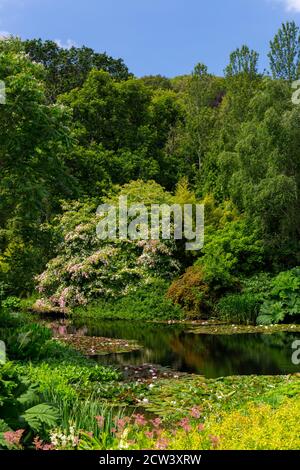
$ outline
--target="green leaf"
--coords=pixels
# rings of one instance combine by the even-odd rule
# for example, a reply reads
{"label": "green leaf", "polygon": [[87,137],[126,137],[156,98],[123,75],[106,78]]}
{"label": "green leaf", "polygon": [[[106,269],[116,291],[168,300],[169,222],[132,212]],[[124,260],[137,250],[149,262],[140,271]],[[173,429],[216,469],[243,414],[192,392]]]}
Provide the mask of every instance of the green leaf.
{"label": "green leaf", "polygon": [[41,404],[28,409],[22,416],[28,424],[33,430],[39,432],[42,428],[44,424],[47,427],[52,427],[57,424],[58,416],[58,411],[54,408],[46,404]]}

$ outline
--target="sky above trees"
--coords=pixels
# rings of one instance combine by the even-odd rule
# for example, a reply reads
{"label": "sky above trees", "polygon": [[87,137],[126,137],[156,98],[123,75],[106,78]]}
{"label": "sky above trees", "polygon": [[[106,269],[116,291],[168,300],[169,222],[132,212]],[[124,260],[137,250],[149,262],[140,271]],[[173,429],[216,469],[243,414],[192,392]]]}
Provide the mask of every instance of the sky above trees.
{"label": "sky above trees", "polygon": [[98,51],[105,51],[114,57],[122,57],[132,72],[138,76],[149,74],[160,74],[171,76],[190,73],[196,63],[201,62],[206,63],[211,73],[222,74],[231,51],[245,43],[261,54],[259,65],[261,71],[268,66],[267,54],[270,40],[274,35],[283,21],[290,20],[300,21],[300,0],[225,0],[200,0],[88,0],[84,1],[62,0],[0,0],[0,31],[18,35],[25,39],[38,37],[56,40],[62,45],[68,47],[74,44],[80,46],[84,44]]}

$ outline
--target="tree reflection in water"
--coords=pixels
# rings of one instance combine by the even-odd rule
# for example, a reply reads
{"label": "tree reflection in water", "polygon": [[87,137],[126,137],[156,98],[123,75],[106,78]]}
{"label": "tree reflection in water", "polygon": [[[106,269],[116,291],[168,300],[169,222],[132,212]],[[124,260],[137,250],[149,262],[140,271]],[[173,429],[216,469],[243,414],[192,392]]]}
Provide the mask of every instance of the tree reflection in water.
{"label": "tree reflection in water", "polygon": [[144,346],[142,350],[121,354],[113,354],[98,358],[102,363],[124,365],[140,365],[144,363],[157,364],[183,372],[202,374],[210,378],[232,375],[249,375],[253,374],[274,375],[299,372],[299,367],[293,366],[291,361],[292,351],[291,344],[300,336],[294,333],[275,333],[271,335],[257,334],[216,335],[210,334],[204,335],[188,333],[185,325],[170,325],[152,324],[123,321],[105,321],[90,320],[83,322],[78,320],[75,325],[79,329],[84,328],[87,335],[137,340],[139,344]]}

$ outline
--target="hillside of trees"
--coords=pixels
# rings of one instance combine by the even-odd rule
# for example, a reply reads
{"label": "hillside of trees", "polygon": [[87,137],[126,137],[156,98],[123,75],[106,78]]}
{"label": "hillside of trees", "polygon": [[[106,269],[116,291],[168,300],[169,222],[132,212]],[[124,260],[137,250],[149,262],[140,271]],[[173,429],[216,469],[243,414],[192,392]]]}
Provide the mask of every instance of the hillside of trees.
{"label": "hillside of trees", "polygon": [[[168,78],[161,76],[134,77],[121,59],[115,59],[86,47],[63,49],[54,42],[38,40],[23,41],[15,37],[0,40],[0,76],[6,87],[6,104],[0,106],[1,143],[0,149],[0,293],[2,298],[9,296],[30,296],[37,288],[45,300],[57,306],[76,306],[123,296],[137,288],[145,289],[151,298],[151,283],[157,284],[164,301],[179,305],[187,315],[194,317],[209,316],[218,304],[220,312],[227,317],[233,309],[243,311],[243,319],[253,321],[253,310],[262,322],[276,322],[300,313],[299,283],[300,239],[300,107],[294,104],[292,98],[298,87],[292,83],[300,77],[300,38],[298,25],[285,23],[270,43],[270,71],[259,73],[259,55],[245,45],[233,52],[222,77],[213,76],[204,64],[197,64],[190,75]],[[205,244],[202,252],[186,253],[177,245],[156,249],[153,263],[135,265],[142,255],[149,252],[149,246],[135,247],[125,243],[112,253],[113,246],[100,244],[95,240],[92,222],[98,204],[125,193],[134,201],[173,202],[181,203],[196,202],[205,204]],[[70,265],[79,267],[75,276]],[[98,262],[90,257],[99,253]],[[109,260],[107,267],[103,257]]]}

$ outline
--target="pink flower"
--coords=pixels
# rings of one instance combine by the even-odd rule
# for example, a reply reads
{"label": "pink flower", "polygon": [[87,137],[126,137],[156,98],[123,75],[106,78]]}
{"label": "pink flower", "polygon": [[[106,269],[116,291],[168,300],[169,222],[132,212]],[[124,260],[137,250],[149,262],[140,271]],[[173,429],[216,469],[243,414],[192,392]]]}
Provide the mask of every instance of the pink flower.
{"label": "pink flower", "polygon": [[169,444],[169,440],[165,438],[162,438],[158,440],[155,447],[159,450],[163,450],[167,449],[167,448]]}
{"label": "pink flower", "polygon": [[155,428],[159,428],[159,426],[160,426],[162,422],[160,418],[157,418],[151,421],[151,422]]}
{"label": "pink flower", "polygon": [[3,433],[3,436],[7,444],[11,445],[12,446],[19,446],[22,436],[25,431],[22,429],[15,431],[10,431]]}
{"label": "pink flower", "polygon": [[34,438],[33,442],[35,446],[35,449],[38,450],[42,450],[43,446],[43,442],[40,440],[38,436]]}
{"label": "pink flower", "polygon": [[147,431],[146,430],[145,435],[148,439],[153,439],[154,435],[154,433],[149,431]]}
{"label": "pink flower", "polygon": [[183,429],[185,430],[183,431],[190,432],[191,430],[191,428],[190,423],[188,418],[184,418],[178,423],[178,427],[179,426]]}
{"label": "pink flower", "polygon": [[116,424],[117,428],[122,431],[125,427],[127,423],[127,420],[120,418],[121,419],[117,419]]}
{"label": "pink flower", "polygon": [[204,424],[199,424],[198,427],[198,431],[200,432],[204,431],[205,428]]}
{"label": "pink flower", "polygon": [[211,435],[210,434],[209,438],[211,442],[213,448],[216,449],[218,446],[220,442],[220,441],[219,437]]}
{"label": "pink flower", "polygon": [[96,416],[96,418],[95,418],[99,427],[99,428],[103,428],[105,422],[105,418],[101,416]]}
{"label": "pink flower", "polygon": [[135,416],[134,414],[135,421],[135,425],[140,427],[145,426],[147,422],[143,415],[137,414]]}
{"label": "pink flower", "polygon": [[54,445],[50,444],[44,444],[42,450],[45,451],[50,451],[54,450]]}
{"label": "pink flower", "polygon": [[196,418],[194,419],[199,419],[201,415],[200,409],[196,407],[195,407],[191,409],[190,413],[191,417]]}

